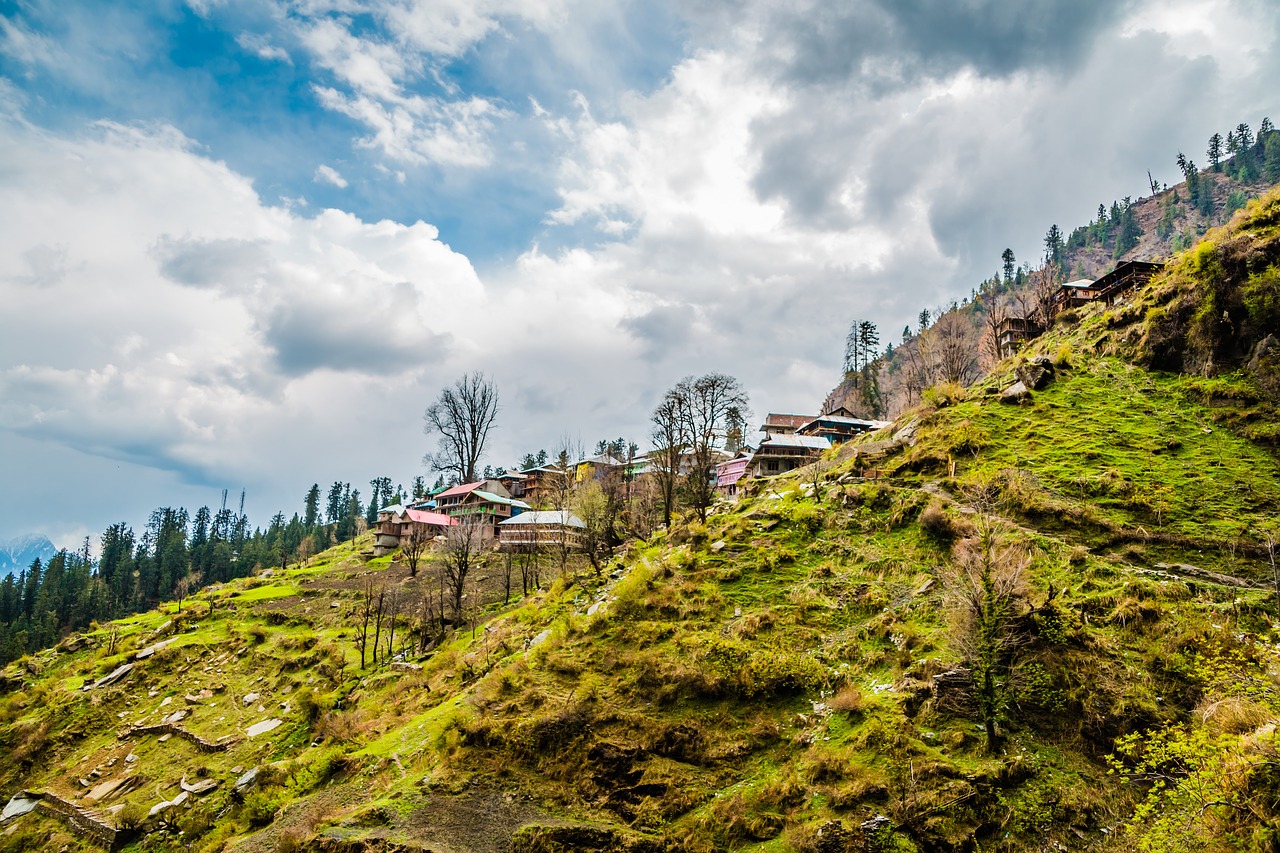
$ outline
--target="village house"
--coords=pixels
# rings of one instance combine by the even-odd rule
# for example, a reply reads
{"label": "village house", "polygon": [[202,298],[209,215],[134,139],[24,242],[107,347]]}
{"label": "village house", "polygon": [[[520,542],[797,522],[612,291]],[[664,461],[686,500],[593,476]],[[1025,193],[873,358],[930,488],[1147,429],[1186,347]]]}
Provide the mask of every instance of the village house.
{"label": "village house", "polygon": [[770,434],[763,438],[747,466],[749,477],[768,477],[789,472],[818,458],[822,452],[832,447],[831,441],[824,436],[784,435]]}
{"label": "village house", "polygon": [[516,498],[523,499],[526,491],[526,483],[528,479],[528,475],[520,472],[512,471],[506,471],[495,476],[494,479],[501,483],[511,497]]}
{"label": "village house", "polygon": [[497,526],[499,537],[499,547],[504,550],[525,551],[567,547],[575,550],[581,548],[582,532],[585,528],[585,522],[565,510],[526,511],[499,522]]}
{"label": "village house", "polygon": [[403,545],[409,537],[416,536],[432,539],[445,533],[449,527],[457,524],[455,520],[444,514],[406,507],[396,504],[380,510],[376,522],[371,531],[374,535],[374,556],[382,556],[392,552]]}
{"label": "village house", "polygon": [[628,467],[628,463],[615,457],[608,453],[590,457],[577,463],[575,470],[575,478],[578,483],[593,479],[601,480],[616,472],[625,473]]}
{"label": "village house", "polygon": [[1018,352],[1029,341],[1040,335],[1043,331],[1042,326],[1032,317],[1007,316],[1000,320],[996,327],[995,332],[997,344],[1001,358],[1006,358]]}
{"label": "village house", "polygon": [[747,473],[753,454],[749,449],[744,449],[731,459],[716,464],[716,491],[724,497],[736,497],[739,492],[739,482]]}
{"label": "village house", "polygon": [[769,435],[785,435],[794,434],[799,427],[813,420],[815,416],[807,415],[768,413],[764,423],[760,426],[759,431]]}
{"label": "village house", "polygon": [[490,479],[454,486],[438,494],[435,498],[437,512],[447,515],[460,522],[481,523],[481,536],[491,542],[496,536],[496,524],[531,508],[529,504],[511,497],[504,486],[496,480]]}
{"label": "village house", "polygon": [[549,464],[525,469],[518,472],[523,478],[520,494],[511,494],[535,506],[545,506],[549,504],[559,488],[558,481],[564,477],[564,471],[556,465]]}
{"label": "village house", "polygon": [[891,422],[856,418],[846,407],[839,407],[832,411],[814,418],[797,428],[795,435],[827,438],[833,444],[844,442],[858,435],[888,426]]}
{"label": "village house", "polygon": [[1096,298],[1111,307],[1127,293],[1137,287],[1146,284],[1153,276],[1164,268],[1164,263],[1143,261],[1126,261],[1117,265],[1115,269],[1093,283],[1093,287],[1097,294]]}
{"label": "village house", "polygon": [[1083,306],[1094,300],[1099,292],[1094,287],[1094,282],[1089,279],[1080,279],[1062,284],[1054,295],[1052,301],[1052,313],[1055,317],[1062,312]]}

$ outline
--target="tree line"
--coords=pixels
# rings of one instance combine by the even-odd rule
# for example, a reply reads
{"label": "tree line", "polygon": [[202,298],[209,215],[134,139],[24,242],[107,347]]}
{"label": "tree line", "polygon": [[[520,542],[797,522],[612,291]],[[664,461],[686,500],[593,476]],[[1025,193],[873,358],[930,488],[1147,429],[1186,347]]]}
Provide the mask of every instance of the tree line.
{"label": "tree line", "polygon": [[372,494],[367,506],[349,483],[334,482],[323,505],[320,486],[314,483],[303,498],[303,511],[289,518],[277,511],[266,527],[250,527],[242,492],[238,511],[227,507],[225,491],[219,510],[202,505],[193,515],[184,507],[161,507],[154,510],[140,533],[123,521],[108,526],[99,537],[96,560],[90,536],[76,551],[62,550],[46,562],[38,559],[17,574],[0,579],[0,665],[54,644],[70,632],[87,629],[94,621],[117,618],[149,609],[164,601],[181,600],[206,585],[249,575],[257,568],[304,561],[322,549],[362,534],[375,519],[382,502],[394,502],[402,497],[403,487],[393,487],[389,477],[371,479]]}

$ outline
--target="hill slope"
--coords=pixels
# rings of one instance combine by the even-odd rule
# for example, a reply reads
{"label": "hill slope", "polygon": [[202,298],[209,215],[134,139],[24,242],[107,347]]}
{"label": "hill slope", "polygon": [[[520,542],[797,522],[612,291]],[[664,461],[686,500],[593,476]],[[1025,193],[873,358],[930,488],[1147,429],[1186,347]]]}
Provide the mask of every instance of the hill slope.
{"label": "hill slope", "polygon": [[[100,628],[5,669],[0,716],[1,790],[43,796],[42,809],[13,819],[0,851],[86,846],[68,821],[143,828],[136,849],[259,850],[1030,850],[1151,849],[1273,850],[1280,821],[1273,728],[1280,715],[1273,554],[1280,495],[1273,397],[1255,363],[1272,315],[1248,313],[1257,343],[1206,363],[1195,352],[1225,353],[1198,323],[1253,305],[1271,306],[1275,196],[1188,256],[1128,305],[1072,316],[970,391],[933,392],[893,430],[849,446],[789,478],[758,483],[739,503],[635,545],[598,577],[581,564],[516,604],[490,603],[425,655],[408,631],[438,583],[438,557],[418,572],[345,545],[305,566],[207,589],[188,602]],[[356,639],[368,590],[398,592],[395,655],[362,665]],[[1000,402],[998,392],[1038,354],[1054,364],[1052,379],[1020,406]],[[1201,374],[1152,371],[1152,354],[1176,350]],[[481,586],[503,582],[498,558],[478,569]]]}

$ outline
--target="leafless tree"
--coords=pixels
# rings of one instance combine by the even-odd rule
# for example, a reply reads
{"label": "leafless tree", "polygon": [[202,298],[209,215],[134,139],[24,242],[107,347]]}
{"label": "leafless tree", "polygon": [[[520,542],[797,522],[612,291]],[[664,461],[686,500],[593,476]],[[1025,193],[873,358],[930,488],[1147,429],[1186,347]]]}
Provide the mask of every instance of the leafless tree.
{"label": "leafless tree", "polygon": [[1007,307],[999,301],[998,297],[993,296],[991,306],[982,316],[981,351],[988,367],[997,363],[1003,358],[999,337],[1000,328],[1009,317],[1010,313]]}
{"label": "leafless tree", "polygon": [[[577,485],[577,462],[583,458],[584,452],[580,442],[565,436],[559,441],[554,466],[556,472],[548,476],[549,493],[555,510],[566,512],[572,502]],[[559,559],[561,575],[565,573],[572,544],[567,526],[561,526],[554,548]]]}
{"label": "leafless tree", "polygon": [[455,622],[460,621],[462,612],[462,603],[466,588],[467,579],[483,546],[483,522],[467,518],[459,524],[449,528],[447,534],[441,562],[443,581],[450,597],[450,602]]}
{"label": "leafless tree", "polygon": [[928,331],[934,363],[934,374],[938,382],[966,384],[973,379],[977,368],[977,347],[974,338],[974,328],[954,309],[941,315]]}
{"label": "leafless tree", "polygon": [[388,640],[386,648],[386,654],[384,660],[390,660],[393,652],[396,622],[399,615],[400,602],[399,591],[393,589],[388,607]]}
{"label": "leafless tree", "polygon": [[372,578],[368,578],[362,591],[359,613],[360,624],[355,633],[355,641],[361,655],[361,669],[366,668],[367,658],[367,643],[370,624],[372,620],[374,611],[374,587]]}
{"label": "leafless tree", "polygon": [[694,379],[690,377],[682,382],[689,390],[683,416],[685,439],[692,457],[688,491],[690,500],[701,521],[705,522],[708,510],[715,497],[714,475],[716,452],[723,444],[729,411],[747,412],[748,398],[738,379],[724,374],[712,373]]}
{"label": "leafless tree", "polygon": [[651,457],[653,475],[661,499],[664,525],[670,526],[675,507],[676,489],[679,479],[682,457],[685,450],[683,423],[683,411],[688,394],[687,378],[668,391],[651,416],[652,428],[651,435],[655,450]]}
{"label": "leafless tree", "polygon": [[426,409],[424,433],[429,434],[440,433],[438,452],[424,456],[424,463],[433,470],[455,474],[461,482],[473,482],[476,478],[478,461],[482,458],[487,440],[499,410],[497,387],[482,372],[473,372],[455,382],[454,386],[443,388],[437,400]]}
{"label": "leafless tree", "polygon": [[174,593],[177,599],[177,612],[181,613],[182,602],[192,591],[200,589],[203,582],[203,576],[197,572],[185,576],[180,579],[175,586]]}
{"label": "leafless tree", "polygon": [[375,611],[375,633],[372,648],[373,664],[377,664],[380,645],[380,640],[386,605],[387,603],[385,589],[380,587],[377,593]]}
{"label": "leafless tree", "polygon": [[[584,525],[580,532],[581,545],[598,576],[601,569],[600,560],[602,553],[608,549],[609,501],[599,484],[593,481],[589,481],[580,485],[571,507]],[[568,534],[570,514],[566,512],[562,529]]]}
{"label": "leafless tree", "polygon": [[409,568],[409,577],[416,577],[419,563],[433,537],[431,536],[427,527],[415,522],[410,522],[408,532],[404,535],[401,545],[401,553]]}
{"label": "leafless tree", "polygon": [[1031,295],[1031,300],[1034,307],[1034,318],[1043,328],[1048,328],[1054,317],[1054,302],[1060,287],[1063,277],[1060,265],[1051,261],[1048,261],[1031,273],[1027,289]]}

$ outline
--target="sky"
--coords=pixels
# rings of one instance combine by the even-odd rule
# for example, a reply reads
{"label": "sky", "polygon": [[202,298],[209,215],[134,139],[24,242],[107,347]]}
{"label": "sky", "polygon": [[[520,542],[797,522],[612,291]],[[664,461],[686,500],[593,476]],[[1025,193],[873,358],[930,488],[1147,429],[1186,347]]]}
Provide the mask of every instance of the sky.
{"label": "sky", "polygon": [[844,334],[854,319],[877,322],[887,343],[923,309],[957,300],[998,269],[1003,248],[1035,262],[1046,229],[1087,223],[1100,202],[1147,193],[1147,173],[1173,184],[1179,150],[1199,160],[1212,133],[1280,114],[1280,5],[1268,0],[1200,1],[816,0],[648,0],[0,0],[0,538],[39,532],[70,548],[118,520],[140,527],[153,507],[245,502],[252,523],[299,510],[311,483],[350,482],[366,496],[373,476],[409,485],[436,441],[423,433],[423,412],[444,386],[477,369],[496,382],[502,405],[486,462],[512,467],[526,452],[623,436],[648,449],[648,416],[666,389],[686,375],[718,371],[740,378],[755,411],[814,412],[840,375]]}

